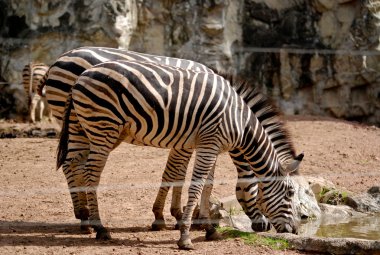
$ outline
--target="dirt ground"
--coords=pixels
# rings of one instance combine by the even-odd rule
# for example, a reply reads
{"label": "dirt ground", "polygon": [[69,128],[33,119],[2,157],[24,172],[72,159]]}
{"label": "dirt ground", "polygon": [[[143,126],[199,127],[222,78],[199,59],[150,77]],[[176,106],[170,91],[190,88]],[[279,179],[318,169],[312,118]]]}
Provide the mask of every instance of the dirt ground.
{"label": "dirt ground", "polygon": [[[71,201],[63,173],[55,168],[55,152],[57,144],[57,138],[14,138],[0,140],[0,254],[185,254],[305,254],[294,250],[282,251],[274,251],[266,247],[254,247],[246,245],[239,239],[233,239],[209,242],[204,240],[204,233],[200,231],[192,231],[191,235],[196,251],[179,251],[176,242],[179,237],[179,231],[173,230],[174,221],[169,212],[170,199],[169,198],[165,212],[169,230],[154,232],[149,230],[153,217],[151,210],[168,154],[168,150],[122,144],[111,154],[103,173],[99,193],[100,212],[104,224],[110,229],[113,239],[109,241],[97,241],[94,234],[80,234],[78,221],[74,218]],[[287,125],[297,152],[305,152],[305,157],[300,171],[304,175],[319,176],[332,181],[339,186],[355,192],[364,192],[373,185],[380,185],[380,129],[332,119],[324,119],[312,117],[287,118]],[[213,194],[222,197],[233,195],[237,175],[231,161],[225,153],[217,160],[216,177]],[[0,124],[0,130],[29,130],[35,127],[24,124],[4,123]],[[47,125],[37,126],[37,130],[51,126]],[[184,194],[183,202],[187,201]]]}

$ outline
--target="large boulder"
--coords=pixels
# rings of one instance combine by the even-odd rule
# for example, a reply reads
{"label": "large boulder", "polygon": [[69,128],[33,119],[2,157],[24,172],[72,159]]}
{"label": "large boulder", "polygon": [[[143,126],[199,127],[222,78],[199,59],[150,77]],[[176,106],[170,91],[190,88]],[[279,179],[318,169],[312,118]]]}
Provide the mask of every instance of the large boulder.
{"label": "large boulder", "polygon": [[376,213],[380,213],[380,187],[378,186],[374,186],[369,189],[367,193],[359,194],[354,194],[348,197],[345,203],[357,211],[364,212]]}
{"label": "large boulder", "polygon": [[320,218],[321,214],[321,210],[320,209],[317,201],[312,189],[311,188],[308,181],[305,177],[301,176],[293,176],[296,191],[295,194],[295,203],[301,219],[312,218]]}

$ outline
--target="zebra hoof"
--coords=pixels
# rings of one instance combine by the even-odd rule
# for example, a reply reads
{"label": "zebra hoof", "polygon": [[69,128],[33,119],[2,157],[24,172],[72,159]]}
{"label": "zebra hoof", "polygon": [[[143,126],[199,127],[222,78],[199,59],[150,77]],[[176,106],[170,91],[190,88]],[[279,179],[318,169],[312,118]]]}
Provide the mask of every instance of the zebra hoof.
{"label": "zebra hoof", "polygon": [[205,228],[204,224],[194,223],[192,223],[191,226],[191,230],[204,230]]}
{"label": "zebra hoof", "polygon": [[190,238],[188,237],[186,238],[181,238],[177,243],[177,244],[179,248],[179,249],[184,250],[194,250],[194,247],[192,243]]}
{"label": "zebra hoof", "polygon": [[252,223],[251,227],[253,231],[258,232],[265,232],[270,230],[271,228],[271,226],[268,222],[267,224],[263,223]]}
{"label": "zebra hoof", "polygon": [[86,208],[79,209],[75,210],[74,209],[74,213],[76,218],[81,220],[82,221],[88,220],[89,216],[89,210]]}
{"label": "zebra hoof", "polygon": [[206,235],[205,236],[206,240],[211,241],[218,240],[222,239],[222,236],[213,228],[212,230],[206,231]]}
{"label": "zebra hoof", "polygon": [[153,232],[154,231],[160,231],[166,229],[166,226],[165,221],[161,220],[155,220],[152,224],[151,228]]}
{"label": "zebra hoof", "polygon": [[99,240],[111,240],[111,236],[107,229],[106,228],[102,228],[97,230],[96,239]]}
{"label": "zebra hoof", "polygon": [[82,233],[85,234],[91,234],[92,232],[91,227],[87,224],[81,224],[80,228]]}

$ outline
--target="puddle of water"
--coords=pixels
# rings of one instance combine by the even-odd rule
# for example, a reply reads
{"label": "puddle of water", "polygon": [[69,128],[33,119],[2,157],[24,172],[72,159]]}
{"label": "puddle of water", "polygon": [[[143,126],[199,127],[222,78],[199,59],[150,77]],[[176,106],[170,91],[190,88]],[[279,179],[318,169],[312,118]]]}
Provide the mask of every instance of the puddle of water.
{"label": "puddle of water", "polygon": [[367,216],[351,218],[341,221],[337,220],[334,222],[324,222],[323,217],[320,221],[309,222],[301,225],[301,235],[311,236],[343,238],[357,238],[371,240],[380,240],[380,214]]}
{"label": "puddle of water", "polygon": [[[333,218],[335,219],[326,219],[322,218],[318,220],[310,220],[306,222],[301,224],[299,231],[299,235],[302,236],[312,237],[313,236],[323,237],[342,238],[356,238],[370,240],[380,240],[380,214],[376,214],[378,215],[351,218],[341,219]],[[252,232],[250,219],[244,214],[239,214],[231,217],[233,222],[234,227],[247,232]]]}
{"label": "puddle of water", "polygon": [[[380,214],[368,215],[361,214],[360,216],[350,217],[346,217],[339,212],[329,216],[323,216],[317,220],[309,220],[301,224],[298,235],[310,237],[315,236],[321,237],[344,238],[355,238],[371,240],[380,240]],[[238,208],[239,214],[231,216],[231,219],[234,227],[246,232],[252,232],[250,219],[244,214],[233,196],[225,198],[223,202],[225,208]]]}

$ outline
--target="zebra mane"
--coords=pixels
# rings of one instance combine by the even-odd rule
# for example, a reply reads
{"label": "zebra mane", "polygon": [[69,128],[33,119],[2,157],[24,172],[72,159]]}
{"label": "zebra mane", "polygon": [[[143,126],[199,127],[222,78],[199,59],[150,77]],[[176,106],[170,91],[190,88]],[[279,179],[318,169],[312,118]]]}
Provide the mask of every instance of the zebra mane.
{"label": "zebra mane", "polygon": [[235,76],[236,75],[213,70],[219,75],[229,81],[231,85],[242,98],[261,124],[268,135],[279,157],[279,161],[286,164],[289,160],[295,159],[296,155],[293,144],[291,141],[289,133],[281,119],[282,114],[278,108],[275,105],[272,100],[262,93],[253,83]]}

